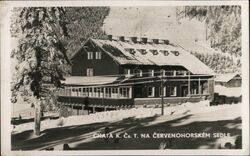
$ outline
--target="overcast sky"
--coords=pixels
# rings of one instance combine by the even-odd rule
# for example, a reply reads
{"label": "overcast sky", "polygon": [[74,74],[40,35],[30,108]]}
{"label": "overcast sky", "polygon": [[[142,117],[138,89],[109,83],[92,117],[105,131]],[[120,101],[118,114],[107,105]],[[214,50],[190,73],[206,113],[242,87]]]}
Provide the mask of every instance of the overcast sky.
{"label": "overcast sky", "polygon": [[111,34],[117,36],[135,36],[140,37],[159,38],[172,40],[179,41],[193,40],[197,37],[200,41],[205,39],[205,25],[196,20],[190,20],[184,19],[179,22],[176,19],[176,7],[126,7],[128,8],[120,7],[111,7],[110,13],[105,20],[103,30],[104,28],[107,34]]}

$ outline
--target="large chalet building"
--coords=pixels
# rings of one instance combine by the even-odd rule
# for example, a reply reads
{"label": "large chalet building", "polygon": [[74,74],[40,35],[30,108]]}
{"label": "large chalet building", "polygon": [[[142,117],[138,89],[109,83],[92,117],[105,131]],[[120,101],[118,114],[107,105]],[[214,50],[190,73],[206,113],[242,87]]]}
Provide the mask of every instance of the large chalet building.
{"label": "large chalet building", "polygon": [[75,54],[72,58],[72,75],[64,80],[64,88],[59,91],[58,98],[58,102],[62,104],[78,110],[85,109],[89,109],[93,111],[111,109],[128,108],[140,106],[155,105],[161,104],[163,95],[164,105],[176,103],[181,103],[189,101],[193,102],[206,99],[213,100],[214,86],[214,72],[194,56],[180,47],[166,40],[131,37],[129,38],[123,36],[117,37],[109,35],[107,40],[89,38]]}

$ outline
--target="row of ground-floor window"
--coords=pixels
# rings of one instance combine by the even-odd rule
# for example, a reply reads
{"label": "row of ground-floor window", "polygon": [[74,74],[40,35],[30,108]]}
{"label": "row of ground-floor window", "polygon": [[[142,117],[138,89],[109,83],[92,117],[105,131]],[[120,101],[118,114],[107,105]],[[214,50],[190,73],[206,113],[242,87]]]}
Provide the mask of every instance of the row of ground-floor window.
{"label": "row of ground-floor window", "polygon": [[162,89],[163,91],[163,96],[166,97],[186,97],[192,95],[205,95],[209,94],[214,91],[213,90],[213,81],[208,80],[204,80],[202,81],[180,82],[174,81],[166,83],[164,83],[162,87],[160,83],[142,84],[138,84],[131,86],[124,86],[120,85],[120,86],[115,85],[105,86],[67,86],[59,91],[59,96],[93,97],[98,98],[123,98],[127,99],[131,98],[156,97],[161,97],[162,95]]}

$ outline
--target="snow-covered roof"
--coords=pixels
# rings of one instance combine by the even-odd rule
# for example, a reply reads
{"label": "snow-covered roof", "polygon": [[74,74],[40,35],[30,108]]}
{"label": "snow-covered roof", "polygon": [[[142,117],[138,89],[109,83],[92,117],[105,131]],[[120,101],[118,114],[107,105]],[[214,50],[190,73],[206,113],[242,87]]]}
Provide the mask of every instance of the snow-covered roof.
{"label": "snow-covered roof", "polygon": [[61,82],[67,85],[92,85],[109,84],[115,82],[118,78],[119,77],[103,76],[90,76],[92,77],[86,76],[68,76],[70,77],[65,77],[65,80]]}
{"label": "snow-covered roof", "polygon": [[240,74],[236,73],[230,73],[228,74],[224,74],[216,75],[215,81],[218,82],[228,82],[234,78],[236,77],[240,79],[241,79],[241,78]]}
{"label": "snow-covered roof", "polygon": [[[115,60],[120,64],[124,65],[125,64],[149,65],[159,65],[157,66],[171,65],[182,66],[194,74],[208,74],[212,75],[215,73],[197,58],[179,46],[171,44],[157,43],[159,44],[153,43],[146,43],[138,42],[136,43],[127,41],[113,40],[89,39],[100,47]],[[146,55],[139,52],[140,49],[146,50]],[[152,53],[152,50],[157,50],[158,54],[156,55]],[[128,49],[132,49],[135,50],[135,53],[130,53]],[[164,55],[164,51],[168,51],[168,55]],[[178,51],[179,55],[175,55],[174,51]]]}
{"label": "snow-covered roof", "polygon": [[222,95],[230,97],[240,97],[242,95],[241,91],[241,87],[228,88],[224,86],[219,85],[215,85],[214,91],[215,93],[219,93],[219,95]]}

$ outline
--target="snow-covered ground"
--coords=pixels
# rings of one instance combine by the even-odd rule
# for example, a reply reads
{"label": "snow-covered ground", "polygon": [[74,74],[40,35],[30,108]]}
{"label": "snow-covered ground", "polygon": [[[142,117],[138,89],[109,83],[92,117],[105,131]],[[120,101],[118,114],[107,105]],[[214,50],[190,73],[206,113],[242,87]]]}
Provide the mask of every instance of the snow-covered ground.
{"label": "snow-covered ground", "polygon": [[138,149],[159,149],[160,145],[167,143],[170,139],[162,138],[157,139],[151,138],[147,139],[139,138],[123,139],[118,143],[114,143],[115,139],[111,139],[107,142],[102,138],[97,139],[93,137],[94,134],[103,133],[105,127],[109,127],[111,133],[117,133],[122,134],[126,133],[135,134],[133,133],[141,134],[166,133],[204,133],[230,133],[230,136],[215,138],[191,138],[173,139],[173,143],[170,149],[212,149],[225,148],[225,143],[230,143],[234,149],[235,147],[235,141],[238,136],[241,136],[241,104],[209,106],[209,101],[204,101],[197,103],[185,103],[177,106],[165,107],[164,111],[165,115],[161,117],[161,108],[136,108],[125,110],[119,110],[103,112],[99,112],[94,114],[79,116],[74,116],[53,120],[43,120],[41,123],[41,128],[42,132],[40,136],[34,136],[32,130],[34,126],[34,122],[24,123],[16,126],[12,133],[12,150],[42,150],[53,147],[54,150],[62,150],[65,143],[69,144],[70,148],[78,150],[87,150]]}
{"label": "snow-covered ground", "polygon": [[[62,123],[62,127],[70,126],[75,125],[84,125],[93,123],[110,122],[114,122],[125,119],[130,117],[139,118],[145,118],[154,116],[161,113],[161,108],[132,108],[134,109],[122,110],[118,110],[103,112],[99,112],[94,114],[79,116],[72,116],[55,120],[48,119],[41,122],[41,130],[59,127],[60,123]],[[181,105],[166,107],[165,106],[164,113],[165,116],[171,116],[172,119],[175,116],[186,114],[199,114],[218,111],[221,110],[226,110],[225,113],[218,114],[215,118],[210,116],[206,117],[206,120],[213,121],[229,119],[232,119],[238,116],[240,116],[240,112],[241,104],[227,105],[209,106],[209,101],[202,101],[198,103],[190,103],[188,102]],[[34,126],[34,122],[29,122],[31,123],[26,123],[18,125],[17,124],[13,130],[13,133],[19,133],[28,130],[32,130]],[[201,120],[198,117],[197,120]]]}
{"label": "snow-covered ground", "polygon": [[19,115],[23,118],[21,119],[25,118],[29,118],[34,117],[34,108],[31,107],[31,104],[20,103],[16,103],[11,105],[12,107],[11,106],[12,112],[12,117],[19,117]]}

